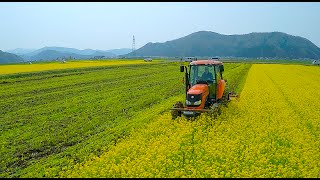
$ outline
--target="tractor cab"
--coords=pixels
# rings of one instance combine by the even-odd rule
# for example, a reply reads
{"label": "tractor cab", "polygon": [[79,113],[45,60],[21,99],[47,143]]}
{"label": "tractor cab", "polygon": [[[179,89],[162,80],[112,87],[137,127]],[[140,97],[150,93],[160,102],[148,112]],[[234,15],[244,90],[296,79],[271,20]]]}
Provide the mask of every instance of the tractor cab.
{"label": "tractor cab", "polygon": [[203,64],[205,65],[199,64],[201,65],[190,65],[190,73],[189,71],[190,77],[190,87],[192,87],[198,84],[204,84],[208,85],[209,89],[209,98],[215,98],[216,94],[215,93],[216,79],[216,75],[215,70],[213,65]]}
{"label": "tractor cab", "polygon": [[[187,73],[189,77],[187,78],[188,80],[188,87],[186,99],[189,100],[189,96],[191,96],[199,93],[203,95],[201,96],[206,96],[205,103],[203,107],[204,108],[211,105],[217,101],[222,98],[222,96],[225,86],[225,82],[222,78],[222,73],[224,70],[223,64],[219,61],[211,60],[204,60],[200,61],[194,61],[189,64],[189,73]],[[196,92],[193,90],[201,88],[199,87],[203,87],[202,90]]]}
{"label": "tractor cab", "polygon": [[200,60],[196,61],[192,61],[188,67],[181,65],[180,68],[180,72],[185,72],[186,98],[186,106],[183,106],[181,102],[178,106],[177,104],[171,109],[176,111],[174,113],[183,114],[186,116],[194,116],[198,115],[202,112],[208,112],[211,106],[217,103],[221,100],[223,96],[226,83],[222,76],[224,69],[222,62],[213,60]]}

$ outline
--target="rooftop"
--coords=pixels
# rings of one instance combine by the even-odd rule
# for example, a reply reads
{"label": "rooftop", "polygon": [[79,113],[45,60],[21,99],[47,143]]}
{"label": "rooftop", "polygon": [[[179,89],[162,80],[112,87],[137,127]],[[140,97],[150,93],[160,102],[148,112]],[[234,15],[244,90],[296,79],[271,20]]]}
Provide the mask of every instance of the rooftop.
{"label": "rooftop", "polygon": [[213,60],[196,60],[198,61],[193,61],[189,64],[192,65],[211,65],[209,64],[215,65],[222,64],[222,62]]}

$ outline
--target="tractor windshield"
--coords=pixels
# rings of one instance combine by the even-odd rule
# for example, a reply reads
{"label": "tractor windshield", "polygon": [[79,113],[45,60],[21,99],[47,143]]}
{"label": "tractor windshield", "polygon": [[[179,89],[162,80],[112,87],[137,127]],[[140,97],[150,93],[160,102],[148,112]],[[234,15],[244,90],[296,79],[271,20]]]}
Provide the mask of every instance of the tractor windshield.
{"label": "tractor windshield", "polygon": [[192,86],[198,83],[202,83],[205,82],[210,83],[214,83],[215,81],[215,76],[214,69],[212,65],[192,65],[190,68],[190,81]]}

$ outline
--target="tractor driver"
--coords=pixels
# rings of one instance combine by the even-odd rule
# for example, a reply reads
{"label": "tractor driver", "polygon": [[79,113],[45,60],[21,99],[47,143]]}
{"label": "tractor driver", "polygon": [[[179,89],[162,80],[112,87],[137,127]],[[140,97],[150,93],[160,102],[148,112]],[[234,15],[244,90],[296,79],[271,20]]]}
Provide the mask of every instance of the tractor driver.
{"label": "tractor driver", "polygon": [[204,81],[211,80],[212,82],[213,78],[213,75],[210,71],[209,73],[209,68],[207,67],[205,67],[205,71],[202,75],[201,79],[206,80]]}

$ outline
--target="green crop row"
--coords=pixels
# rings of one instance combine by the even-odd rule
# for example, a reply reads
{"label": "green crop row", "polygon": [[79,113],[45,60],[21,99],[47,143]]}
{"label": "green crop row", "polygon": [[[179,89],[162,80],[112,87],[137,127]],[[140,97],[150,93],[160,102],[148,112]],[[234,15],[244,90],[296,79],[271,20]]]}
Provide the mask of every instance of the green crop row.
{"label": "green crop row", "polygon": [[[155,64],[141,64],[106,67],[101,67],[61,70],[18,74],[1,76],[0,90],[0,120],[1,133],[0,138],[0,177],[57,177],[59,172],[66,169],[70,169],[77,163],[84,162],[92,157],[102,154],[127,137],[136,129],[141,129],[161,113],[167,112],[176,101],[182,101],[184,97],[184,87],[182,83],[183,73],[179,73],[179,63],[159,63]],[[236,74],[235,66],[246,66],[235,64],[225,64],[226,71],[233,69]]]}

